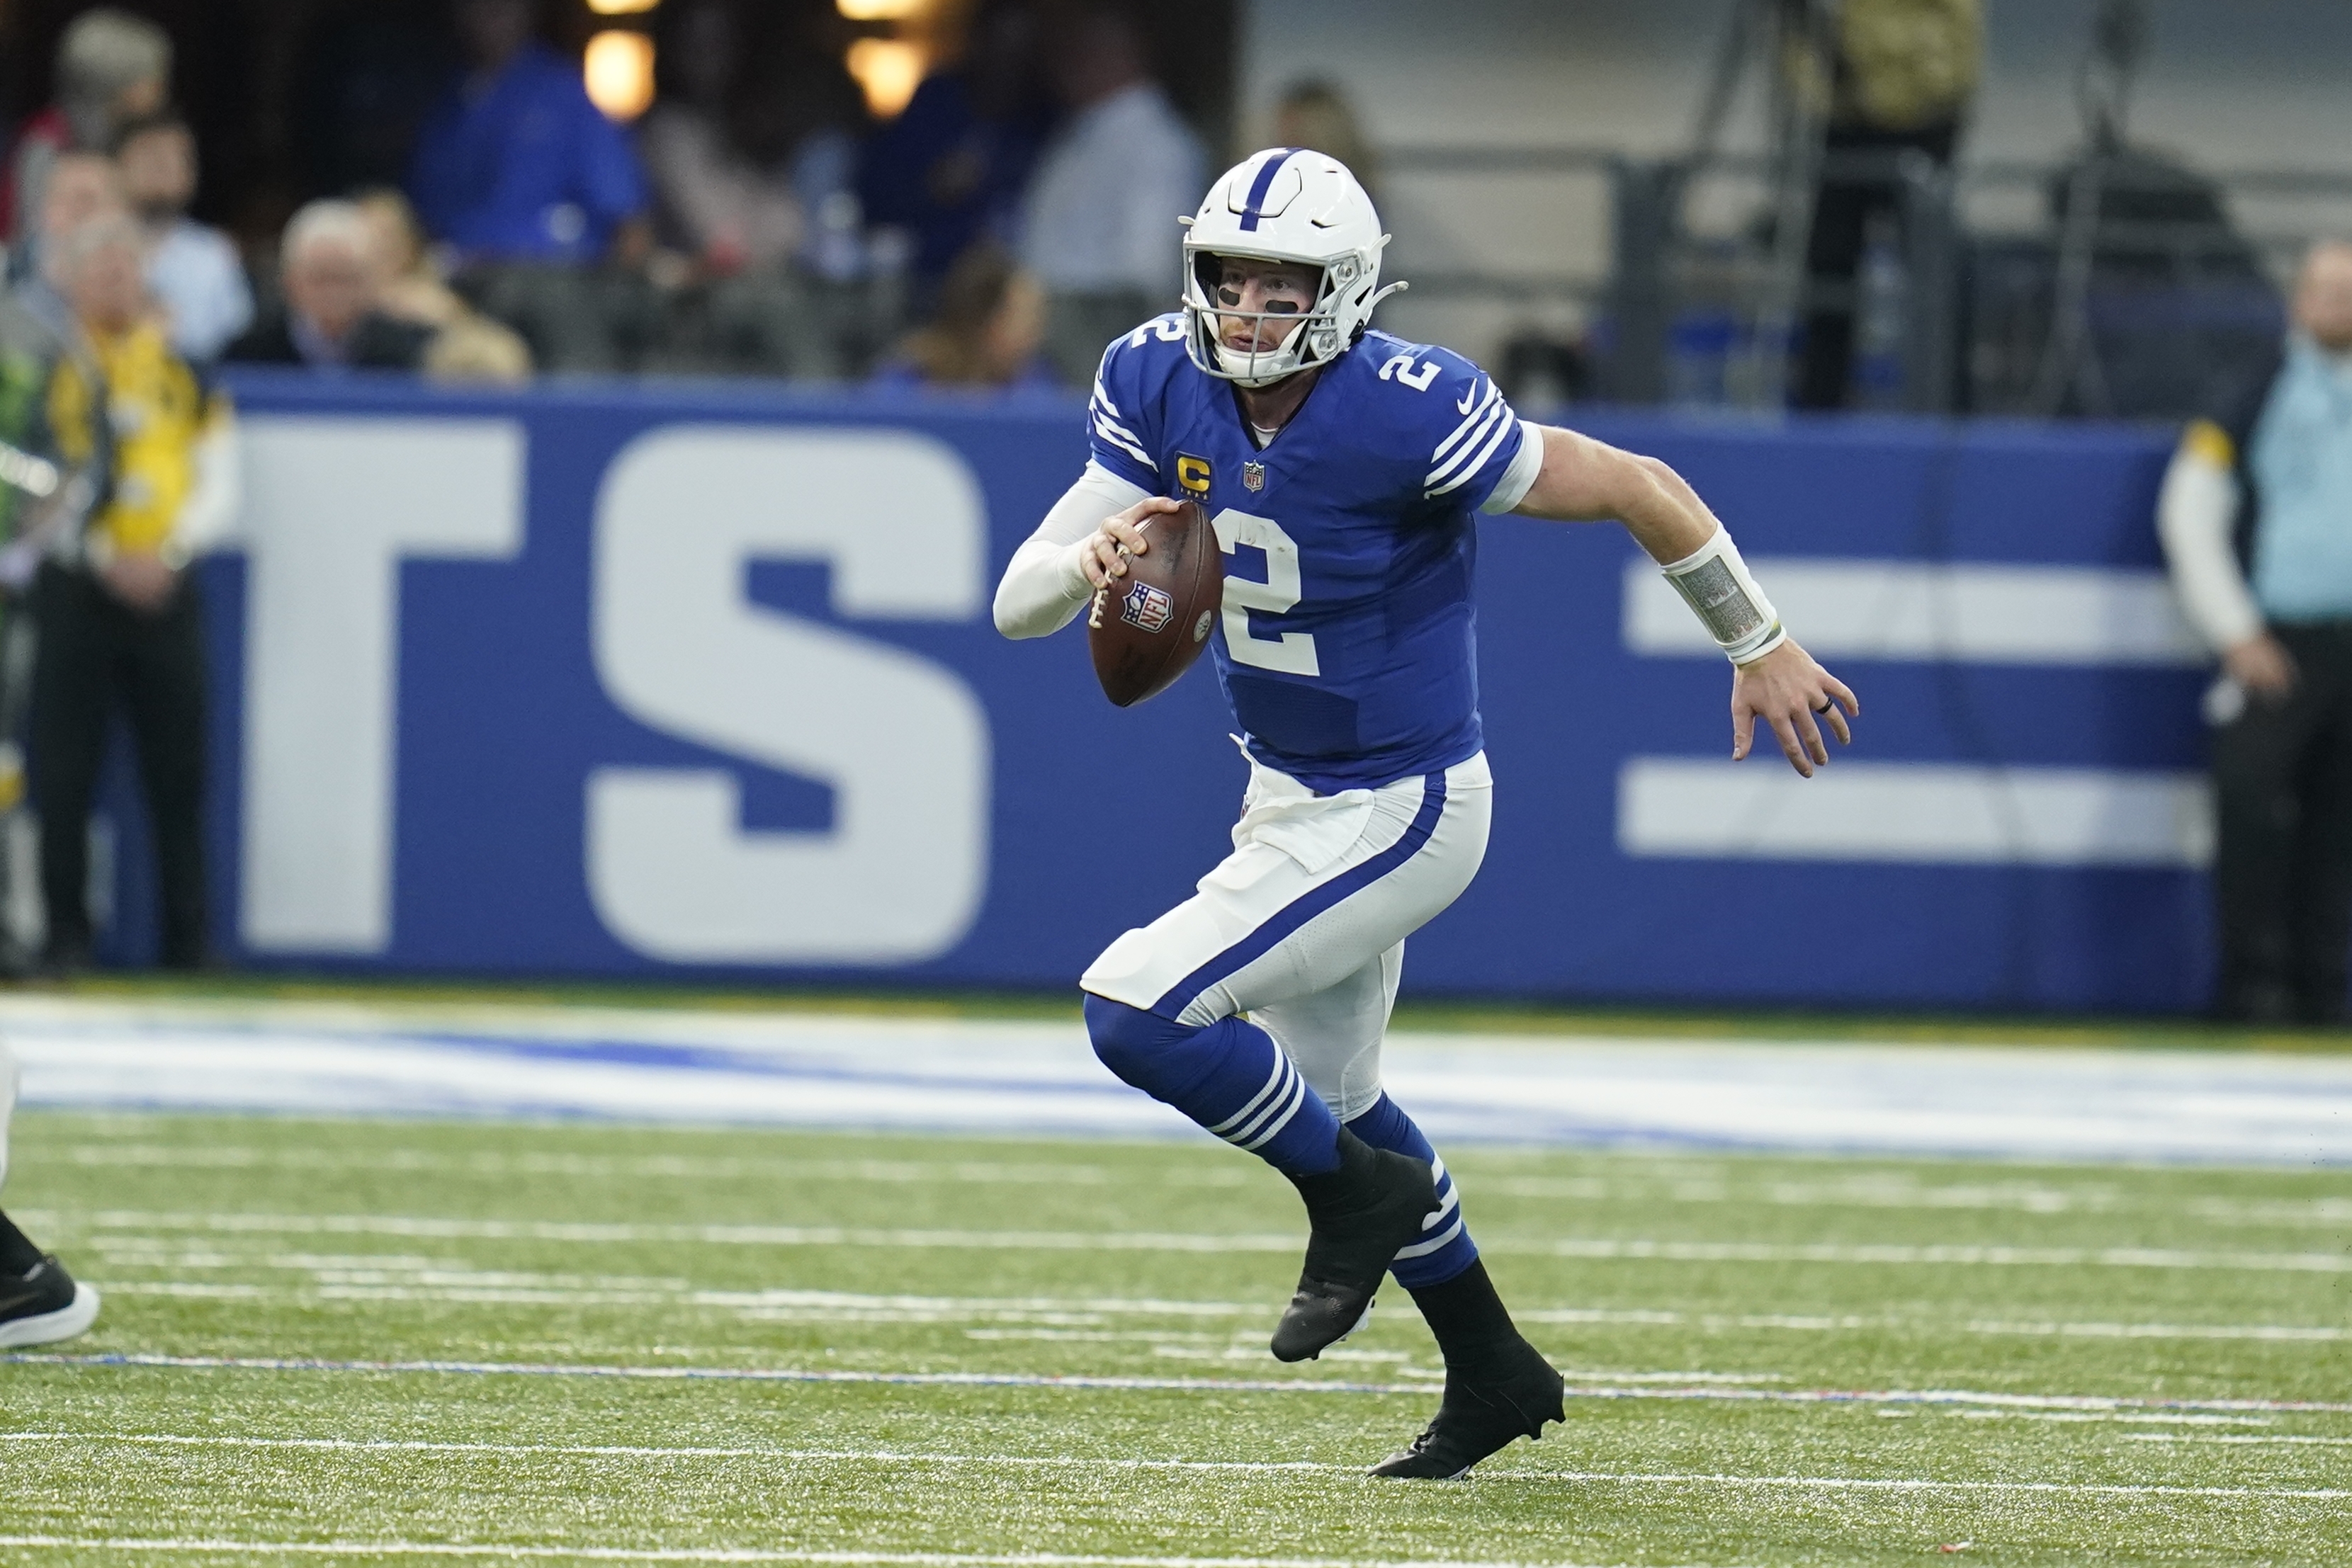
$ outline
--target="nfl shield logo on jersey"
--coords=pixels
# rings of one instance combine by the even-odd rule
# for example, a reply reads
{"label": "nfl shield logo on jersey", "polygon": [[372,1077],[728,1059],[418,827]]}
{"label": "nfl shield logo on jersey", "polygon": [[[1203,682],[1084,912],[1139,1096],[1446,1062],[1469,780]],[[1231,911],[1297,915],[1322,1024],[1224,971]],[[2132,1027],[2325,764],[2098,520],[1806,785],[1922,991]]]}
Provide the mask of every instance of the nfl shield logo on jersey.
{"label": "nfl shield logo on jersey", "polygon": [[1168,624],[1174,612],[1174,600],[1171,594],[1151,585],[1137,581],[1122,599],[1120,614],[1122,620],[1148,633],[1157,633]]}
{"label": "nfl shield logo on jersey", "polygon": [[1243,465],[1243,482],[1245,488],[1254,493],[1263,491],[1265,480],[1265,468],[1263,463],[1248,460]]}

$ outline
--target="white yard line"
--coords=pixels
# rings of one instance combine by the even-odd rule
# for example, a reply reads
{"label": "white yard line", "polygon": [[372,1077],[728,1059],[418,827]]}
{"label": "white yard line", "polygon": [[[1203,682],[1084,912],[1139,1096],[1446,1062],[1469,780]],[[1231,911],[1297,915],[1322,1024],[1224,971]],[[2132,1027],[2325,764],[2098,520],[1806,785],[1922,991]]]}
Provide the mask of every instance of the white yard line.
{"label": "white yard line", "polygon": [[[913,1373],[765,1368],[424,1361],[344,1361],[111,1354],[71,1354],[36,1353],[0,1354],[0,1364],[260,1371],[269,1373],[539,1376],[687,1381],[998,1387],[1125,1392],[1224,1392],[1426,1396],[1426,1384],[1384,1384],[1300,1378],[1286,1380],[1030,1375],[1008,1373]],[[2109,1411],[2287,1412],[2352,1415],[2352,1403],[2247,1398],[2173,1400],[2091,1396],[2017,1394],[1963,1390],[1789,1390],[1723,1385],[1652,1386],[1614,1384],[1568,1386],[1568,1397],[1602,1399],[1712,1400],[1817,1405],[1839,1404]]]}
{"label": "white yard line", "polygon": [[[1361,1475],[1360,1467],[1311,1462],[1192,1461],[1057,1456],[1006,1456],[884,1450],[608,1447],[321,1439],[271,1439],[139,1434],[41,1432],[0,1435],[6,1441],[409,1453],[499,1454],[625,1458],[760,1458],[787,1462],[1053,1469],[1211,1471],[1274,1475]],[[1834,1490],[2015,1493],[2078,1496],[2201,1497],[2331,1501],[2352,1497],[2352,1490],[2008,1480],[1948,1480],[1921,1478],[1877,1478],[1496,1469],[1479,1472],[1485,1479],[1624,1485],[1710,1486]]]}
{"label": "white yard line", "polygon": [[2293,1435],[2222,1435],[2147,1433],[2127,1435],[2126,1440],[2139,1442],[2236,1445],[2352,1447],[2352,1438]]}
{"label": "white yard line", "polygon": [[[511,1282],[353,1284],[112,1280],[84,1275],[104,1293],[182,1299],[270,1300],[306,1305],[327,1301],[428,1301],[451,1304],[669,1305],[730,1311],[752,1319],[843,1326],[893,1324],[961,1327],[977,1338],[1072,1338],[1144,1341],[1185,1337],[1176,1331],[1084,1332],[1118,1317],[1262,1318],[1269,1309],[1265,1302],[1173,1301],[1160,1300],[1062,1298],[1026,1299],[908,1297],[789,1291],[726,1291],[676,1289],[585,1289],[520,1278]],[[1647,1309],[1532,1308],[1514,1313],[1521,1324],[1669,1326],[1810,1333],[1902,1332],[1941,1336],[1955,1333],[2108,1339],[2331,1343],[2352,1340],[2352,1329],[2310,1325],[1994,1322],[1946,1322],[1904,1317],[1705,1314]],[[273,1260],[223,1260],[221,1266],[303,1267]],[[1048,1325],[1017,1330],[968,1325],[1009,1323]]]}
{"label": "white yard line", "polygon": [[1024,1456],[995,1456],[902,1451],[732,1447],[593,1446],[342,1438],[274,1438],[135,1433],[28,1431],[0,1433],[0,1443],[106,1443],[142,1446],[403,1453],[498,1454],[634,1458],[751,1458],[802,1463],[850,1462],[1131,1470],[1218,1471],[1274,1474],[1297,1472],[1360,1473],[1361,1468],[1308,1461],[1272,1462]]}
{"label": "white yard line", "polygon": [[1942,1492],[2086,1496],[2196,1497],[2332,1501],[2352,1499],[2352,1489],[2280,1489],[2241,1487],[2208,1487],[2158,1484],[1942,1480],[1906,1479],[1785,1476],[1746,1476],[1709,1473],[1627,1473],[1562,1471],[1496,1470],[1479,1472],[1488,1478],[1644,1486],[1694,1486],[1845,1491]]}
{"label": "white yard line", "polygon": [[[126,1230],[190,1234],[378,1235],[424,1239],[527,1240],[604,1246],[637,1242],[738,1246],[1055,1251],[1151,1251],[1188,1254],[1294,1252],[1302,1245],[1297,1234],[1238,1233],[1226,1235],[1126,1231],[1091,1232],[759,1225],[662,1225],[369,1215],[320,1216],[283,1214],[26,1210],[46,1228],[80,1233]],[[1906,1267],[2093,1267],[2271,1272],[2352,1273],[2352,1253],[2198,1250],[2169,1249],[1874,1244],[1794,1244],[1671,1240],[1634,1238],[1540,1239],[1481,1235],[1482,1252],[1609,1260],[1696,1262],[1804,1262]]]}

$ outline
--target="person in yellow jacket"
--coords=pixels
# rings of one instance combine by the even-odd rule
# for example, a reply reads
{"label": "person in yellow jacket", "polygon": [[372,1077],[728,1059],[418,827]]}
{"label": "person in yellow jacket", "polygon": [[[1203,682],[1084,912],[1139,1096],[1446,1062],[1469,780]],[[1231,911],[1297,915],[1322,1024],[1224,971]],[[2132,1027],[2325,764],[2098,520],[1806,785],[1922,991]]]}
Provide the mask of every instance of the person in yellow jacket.
{"label": "person in yellow jacket", "polygon": [[99,487],[79,525],[53,531],[35,580],[34,603],[38,632],[31,734],[35,799],[41,821],[41,878],[47,924],[45,960],[53,970],[70,971],[89,963],[92,933],[86,902],[88,815],[110,720],[119,707],[131,726],[157,864],[163,964],[194,968],[209,960],[202,825],[205,768],[206,679],[200,603],[187,565],[232,522],[237,494],[234,420],[228,400],[173,350],[143,284],[142,235],[128,219],[104,216],[71,232],[53,261],[57,282],[73,310],[82,351],[61,358],[52,373],[45,410],[51,445],[68,466],[94,465]]}

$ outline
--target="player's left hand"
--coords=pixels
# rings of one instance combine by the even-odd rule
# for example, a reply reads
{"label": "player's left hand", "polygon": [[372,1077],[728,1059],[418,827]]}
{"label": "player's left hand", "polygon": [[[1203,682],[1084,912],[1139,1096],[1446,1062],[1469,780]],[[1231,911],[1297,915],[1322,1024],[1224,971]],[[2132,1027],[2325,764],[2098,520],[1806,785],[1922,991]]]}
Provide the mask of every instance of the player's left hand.
{"label": "player's left hand", "polygon": [[1751,663],[1736,666],[1731,707],[1734,732],[1733,760],[1743,760],[1750,752],[1755,725],[1759,718],[1770,727],[1790,763],[1801,776],[1811,779],[1816,767],[1828,765],[1829,754],[1821,727],[1825,723],[1843,745],[1852,743],[1848,718],[1859,716],[1859,702],[1853,693],[1791,639]]}
{"label": "player's left hand", "polygon": [[179,585],[179,574],[152,551],[125,549],[110,557],[100,570],[100,582],[112,596],[136,611],[151,614],[159,612],[173,596]]}

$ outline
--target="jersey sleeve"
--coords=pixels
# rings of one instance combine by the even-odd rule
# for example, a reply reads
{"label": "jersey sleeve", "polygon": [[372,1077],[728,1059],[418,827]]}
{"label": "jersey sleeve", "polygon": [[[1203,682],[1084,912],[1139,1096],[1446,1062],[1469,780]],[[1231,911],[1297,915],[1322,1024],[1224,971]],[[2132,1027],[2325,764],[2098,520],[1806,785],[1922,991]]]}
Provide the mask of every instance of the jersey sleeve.
{"label": "jersey sleeve", "polygon": [[1421,470],[1423,498],[1483,510],[1498,491],[1516,484],[1519,495],[1507,497],[1507,507],[1524,496],[1533,472],[1514,471],[1528,433],[1494,381],[1469,361],[1444,350],[1423,349],[1416,351],[1413,366],[1397,368],[1395,379],[1409,387],[1416,379],[1425,387],[1417,396],[1426,402],[1415,409],[1413,453]]}
{"label": "jersey sleeve", "polygon": [[1157,398],[1153,398],[1144,347],[1136,340],[1148,335],[1141,330],[1115,340],[1104,352],[1087,409],[1091,458],[1106,470],[1157,496],[1166,488],[1154,453],[1158,444]]}

